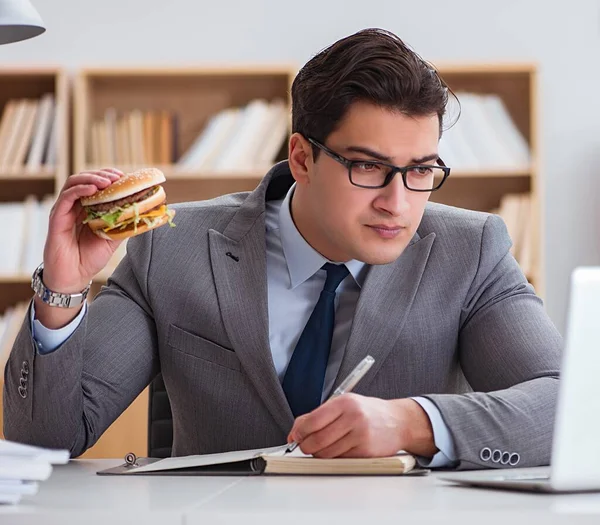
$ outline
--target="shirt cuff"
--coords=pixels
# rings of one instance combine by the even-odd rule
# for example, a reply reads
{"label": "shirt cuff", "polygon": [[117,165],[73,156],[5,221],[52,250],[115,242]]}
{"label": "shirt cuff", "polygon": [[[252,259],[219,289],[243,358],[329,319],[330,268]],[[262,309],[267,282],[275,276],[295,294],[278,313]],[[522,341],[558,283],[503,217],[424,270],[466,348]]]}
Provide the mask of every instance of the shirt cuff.
{"label": "shirt cuff", "polygon": [[417,456],[417,461],[421,467],[428,468],[452,468],[458,463],[455,450],[454,442],[449,430],[443,419],[439,410],[431,400],[421,397],[413,397],[412,399],[418,403],[428,415],[432,426],[434,437],[434,442],[439,451],[431,458]]}
{"label": "shirt cuff", "polygon": [[42,355],[51,353],[64,343],[73,333],[76,330],[87,311],[87,304],[85,301],[82,309],[75,319],[65,326],[59,329],[54,330],[46,328],[39,320],[35,319],[35,308],[32,302],[30,318],[32,335],[37,348],[38,353]]}

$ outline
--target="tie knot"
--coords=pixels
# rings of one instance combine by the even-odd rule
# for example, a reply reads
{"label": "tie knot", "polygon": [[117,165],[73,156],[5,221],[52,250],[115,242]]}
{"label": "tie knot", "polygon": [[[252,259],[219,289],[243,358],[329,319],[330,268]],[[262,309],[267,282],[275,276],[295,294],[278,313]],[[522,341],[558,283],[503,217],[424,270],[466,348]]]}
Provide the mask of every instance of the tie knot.
{"label": "tie knot", "polygon": [[327,276],[325,284],[323,290],[329,292],[334,293],[340,284],[343,280],[349,273],[349,271],[345,264],[337,265],[330,263],[325,263],[322,268],[326,270]]}

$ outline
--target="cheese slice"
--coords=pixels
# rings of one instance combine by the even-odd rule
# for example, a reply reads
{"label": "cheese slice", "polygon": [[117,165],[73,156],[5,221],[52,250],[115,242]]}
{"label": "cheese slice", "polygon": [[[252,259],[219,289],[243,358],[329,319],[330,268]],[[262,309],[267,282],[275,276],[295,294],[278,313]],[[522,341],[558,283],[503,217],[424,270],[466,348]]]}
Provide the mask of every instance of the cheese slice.
{"label": "cheese slice", "polygon": [[109,226],[103,229],[104,232],[108,232],[114,230],[119,230],[124,229],[131,224],[137,225],[145,218],[149,219],[163,217],[167,212],[167,206],[163,204],[158,208],[145,213],[127,220],[119,224],[114,227]]}

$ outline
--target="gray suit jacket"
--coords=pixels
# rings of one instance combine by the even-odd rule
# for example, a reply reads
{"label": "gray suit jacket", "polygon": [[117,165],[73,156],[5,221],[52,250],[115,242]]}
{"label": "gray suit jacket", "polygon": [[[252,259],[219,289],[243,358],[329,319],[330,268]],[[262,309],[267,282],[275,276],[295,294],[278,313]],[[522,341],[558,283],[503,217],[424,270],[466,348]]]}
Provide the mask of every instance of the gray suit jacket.
{"label": "gray suit jacket", "polygon": [[[265,223],[265,199],[282,198],[293,181],[286,162],[274,166],[254,192],[224,196],[210,201],[177,205],[176,229],[162,228],[130,240],[127,255],[89,308],[88,314],[70,339],[50,355],[37,355],[27,316],[16,341],[5,371],[4,429],[7,439],[70,450],[73,456],[83,454],[161,370],[171,402],[174,426],[174,456],[270,446],[284,443],[294,420],[273,366],[268,335]],[[400,257],[390,264],[371,267],[362,290],[335,387],[368,352],[376,363],[355,389],[358,394],[388,399],[424,395],[438,407],[454,439],[461,469],[502,466],[480,458],[483,448],[521,455],[520,467],[549,463],[562,340],[509,251],[510,239],[499,217],[429,203],[417,234]],[[23,367],[30,368],[24,397],[19,390]]]}

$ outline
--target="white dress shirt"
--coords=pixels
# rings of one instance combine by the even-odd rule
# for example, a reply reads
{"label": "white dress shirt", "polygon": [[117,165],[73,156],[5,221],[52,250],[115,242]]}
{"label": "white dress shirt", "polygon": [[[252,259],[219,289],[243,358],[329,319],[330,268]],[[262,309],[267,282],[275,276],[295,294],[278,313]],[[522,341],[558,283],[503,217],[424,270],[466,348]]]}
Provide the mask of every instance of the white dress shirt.
{"label": "white dress shirt", "polygon": [[[293,221],[290,210],[291,200],[296,185],[292,185],[284,199],[266,202],[266,230],[269,338],[273,361],[280,381],[282,382],[296,344],[317,302],[326,278],[326,271],[321,267],[329,261],[310,246],[297,229]],[[356,305],[369,266],[359,261],[352,260],[345,263],[350,274],[344,279],[337,290],[335,301],[335,323],[329,359],[326,371],[322,396],[323,401],[329,396],[342,361],[349,335]],[[433,428],[435,445],[440,451],[431,459],[419,458],[420,465],[431,468],[452,466],[456,458],[453,441],[437,407],[426,398],[414,397],[428,415]],[[85,304],[78,316],[70,324],[59,330],[49,330],[34,318],[34,308],[31,309],[32,331],[40,353],[48,353],[57,349],[76,329],[88,309]]]}

